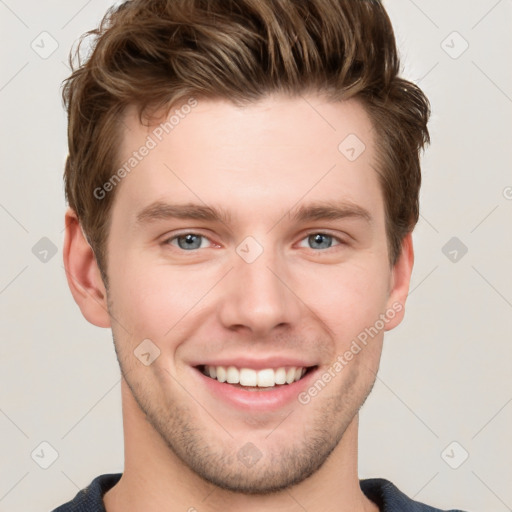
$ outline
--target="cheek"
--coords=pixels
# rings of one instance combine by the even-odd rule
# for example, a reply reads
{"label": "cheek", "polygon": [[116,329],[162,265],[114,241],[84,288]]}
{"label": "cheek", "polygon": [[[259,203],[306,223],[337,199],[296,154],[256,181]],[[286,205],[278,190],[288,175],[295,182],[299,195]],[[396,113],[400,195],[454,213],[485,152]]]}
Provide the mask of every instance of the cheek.
{"label": "cheek", "polygon": [[[376,260],[337,266],[316,266],[310,278],[302,275],[299,295],[304,301],[338,338],[343,343],[349,342],[367,327],[373,325],[386,308],[387,290],[389,274],[387,270]],[[311,286],[304,286],[304,282],[308,282]]]}
{"label": "cheek", "polygon": [[112,275],[111,284],[112,297],[115,307],[115,311],[126,327],[137,338],[148,338],[154,340],[157,344],[164,343],[168,345],[176,334],[183,331],[187,327],[189,318],[197,305],[211,286],[213,276],[192,266],[177,268],[161,263],[150,262],[142,258],[126,257],[123,262]]}
{"label": "cheek", "polygon": [[135,336],[147,337],[151,339],[159,337],[165,332],[165,325],[169,330],[172,320],[169,315],[178,299],[178,288],[170,286],[166,280],[160,278],[159,272],[155,272],[154,266],[145,265],[143,261],[136,261],[127,257],[111,274],[111,287],[112,301],[115,307],[115,312],[127,327]]}

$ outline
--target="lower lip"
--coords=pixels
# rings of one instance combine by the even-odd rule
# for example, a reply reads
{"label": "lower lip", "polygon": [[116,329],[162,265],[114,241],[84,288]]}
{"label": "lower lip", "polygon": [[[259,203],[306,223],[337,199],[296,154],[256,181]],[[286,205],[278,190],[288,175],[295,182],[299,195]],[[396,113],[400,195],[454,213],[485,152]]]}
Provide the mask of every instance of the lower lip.
{"label": "lower lip", "polygon": [[222,383],[215,379],[206,376],[198,368],[193,368],[198,376],[210,392],[212,394],[230,405],[240,409],[251,411],[266,412],[279,410],[286,405],[298,400],[298,395],[305,390],[309,386],[311,381],[315,378],[318,368],[309,371],[303,378],[290,384],[281,385],[271,388],[261,388],[261,391],[257,390],[246,390],[240,387],[226,383]]}

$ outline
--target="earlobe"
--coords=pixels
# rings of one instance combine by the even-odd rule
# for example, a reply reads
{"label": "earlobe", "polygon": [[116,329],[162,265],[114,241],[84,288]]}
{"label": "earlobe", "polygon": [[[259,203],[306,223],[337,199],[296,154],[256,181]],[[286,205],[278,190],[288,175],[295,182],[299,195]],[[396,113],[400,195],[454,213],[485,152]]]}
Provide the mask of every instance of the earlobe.
{"label": "earlobe", "polygon": [[398,260],[392,269],[391,276],[391,286],[387,304],[387,309],[391,314],[387,315],[389,319],[384,330],[388,331],[399,325],[403,319],[405,312],[405,304],[409,291],[410,282],[414,261],[414,253],[412,237],[412,233],[408,233],[402,241],[401,252]]}
{"label": "earlobe", "polygon": [[110,317],[108,312],[106,291],[94,253],[83,233],[76,213],[69,207],[65,216],[65,237],[63,254],[64,266],[69,287],[75,301],[79,307],[84,317],[91,323],[99,327],[110,327]]}

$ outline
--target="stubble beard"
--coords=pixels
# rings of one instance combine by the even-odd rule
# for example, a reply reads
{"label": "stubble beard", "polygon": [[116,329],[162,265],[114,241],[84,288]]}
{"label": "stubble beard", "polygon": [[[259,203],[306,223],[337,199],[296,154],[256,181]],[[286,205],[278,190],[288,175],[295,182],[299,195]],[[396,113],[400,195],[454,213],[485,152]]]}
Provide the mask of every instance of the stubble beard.
{"label": "stubble beard", "polygon": [[[186,405],[185,400],[198,407],[197,403],[184,392],[166,369],[162,368],[156,381],[161,387],[156,393],[144,386],[132,365],[125,364],[122,350],[114,337],[114,345],[121,371],[135,401],[149,423],[172,453],[185,465],[205,481],[227,491],[249,495],[263,495],[279,492],[303,481],[319,470],[342,439],[343,435],[372,390],[376,378],[362,379],[357,364],[351,370],[351,374],[336,393],[323,397],[321,392],[311,403],[304,405],[297,403],[298,412],[304,415],[304,409],[310,415],[306,417],[308,425],[301,437],[286,445],[282,443],[265,446],[248,433],[246,443],[252,443],[261,456],[253,465],[244,464],[238,454],[243,443],[229,435],[229,424],[219,428],[213,410],[207,410],[213,416],[211,423],[219,434],[216,438],[207,425],[199,423],[191,408]],[[292,413],[278,428],[296,431],[292,424],[299,416]],[[160,401],[155,401],[155,397],[163,397]],[[156,376],[157,372],[152,371],[152,376]],[[284,439],[293,437],[286,435]]]}

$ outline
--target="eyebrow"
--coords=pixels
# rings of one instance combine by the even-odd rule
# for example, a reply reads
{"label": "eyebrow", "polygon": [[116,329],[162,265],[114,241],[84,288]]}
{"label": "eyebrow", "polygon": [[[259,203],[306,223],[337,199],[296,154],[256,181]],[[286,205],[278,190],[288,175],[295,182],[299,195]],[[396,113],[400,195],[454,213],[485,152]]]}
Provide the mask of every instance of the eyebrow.
{"label": "eyebrow", "polygon": [[136,223],[142,224],[158,220],[164,220],[173,218],[184,219],[192,219],[208,221],[219,221],[223,223],[229,223],[231,216],[226,210],[205,205],[191,203],[183,204],[171,204],[158,201],[153,203],[139,212],[136,217]]}
{"label": "eyebrow", "polygon": [[[136,216],[137,225],[159,220],[165,220],[173,218],[182,219],[192,219],[229,224],[233,216],[223,208],[191,203],[183,204],[173,204],[157,201],[142,209]],[[286,215],[289,221],[296,222],[303,222],[323,220],[340,220],[346,218],[362,219],[371,225],[373,218],[369,211],[359,205],[349,202],[318,201],[311,204],[301,206],[294,211],[290,210],[281,217],[281,221]]]}
{"label": "eyebrow", "polygon": [[292,220],[299,222],[315,221],[320,220],[340,220],[346,218],[353,218],[363,220],[370,224],[373,222],[373,218],[368,210],[354,203],[345,201],[334,202],[332,201],[322,201],[320,202],[315,202],[311,204],[302,206],[293,213],[289,212],[288,217]]}

